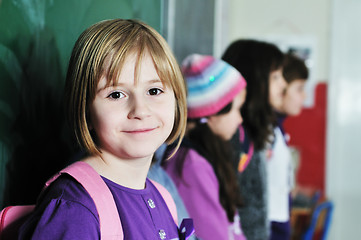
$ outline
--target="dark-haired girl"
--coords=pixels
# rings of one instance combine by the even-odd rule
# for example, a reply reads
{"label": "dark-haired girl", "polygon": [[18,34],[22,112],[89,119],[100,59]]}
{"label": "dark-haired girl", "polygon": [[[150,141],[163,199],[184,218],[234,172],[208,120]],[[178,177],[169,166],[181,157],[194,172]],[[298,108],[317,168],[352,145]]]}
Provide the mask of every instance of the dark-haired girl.
{"label": "dark-haired girl", "polygon": [[[246,99],[241,111],[244,120],[241,127],[241,146],[238,147],[241,156],[247,153],[248,155],[240,157],[239,172],[238,178],[242,198],[243,196],[243,206],[239,208],[239,212],[241,219],[243,230],[248,240],[264,240],[269,239],[270,233],[270,224],[268,218],[268,199],[267,180],[266,159],[270,157],[274,135],[274,129],[277,125],[275,113],[274,109],[282,104],[283,98],[283,93],[286,83],[283,77],[282,72],[284,54],[273,44],[256,40],[242,39],[234,42],[228,47],[221,58],[240,71],[247,81],[247,94]],[[235,135],[233,140],[238,141],[239,136]]]}

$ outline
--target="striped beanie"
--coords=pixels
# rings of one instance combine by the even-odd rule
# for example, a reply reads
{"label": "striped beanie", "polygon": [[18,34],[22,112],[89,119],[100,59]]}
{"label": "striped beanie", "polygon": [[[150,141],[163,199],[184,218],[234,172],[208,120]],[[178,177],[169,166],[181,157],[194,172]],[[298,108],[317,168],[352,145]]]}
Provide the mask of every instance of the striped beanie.
{"label": "striped beanie", "polygon": [[192,119],[205,117],[213,115],[217,113],[230,103],[231,103],[238,93],[246,87],[246,81],[236,69],[222,60],[213,57],[196,54],[192,54],[185,59],[182,63],[182,71],[187,83],[188,93],[187,101],[188,107],[188,118],[192,118]]}

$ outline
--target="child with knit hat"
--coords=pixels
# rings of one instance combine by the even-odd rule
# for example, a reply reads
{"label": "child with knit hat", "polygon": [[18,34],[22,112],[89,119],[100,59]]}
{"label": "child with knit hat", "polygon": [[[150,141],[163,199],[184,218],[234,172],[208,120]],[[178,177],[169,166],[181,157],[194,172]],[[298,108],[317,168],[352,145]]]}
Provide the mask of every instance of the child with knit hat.
{"label": "child with knit hat", "polygon": [[[188,119],[195,124],[189,131],[187,137],[182,143],[180,149],[164,163],[164,167],[175,183],[189,213],[194,222],[196,236],[204,240],[237,239],[245,239],[240,226],[240,219],[237,213],[237,209],[241,204],[235,170],[232,161],[235,156],[230,140],[237,130],[242,121],[240,110],[245,99],[246,91],[246,82],[240,73],[230,65],[221,60],[208,56],[194,54],[187,57],[182,64],[182,70],[187,83],[188,93],[187,101],[188,105]],[[173,152],[170,145],[170,152]]]}

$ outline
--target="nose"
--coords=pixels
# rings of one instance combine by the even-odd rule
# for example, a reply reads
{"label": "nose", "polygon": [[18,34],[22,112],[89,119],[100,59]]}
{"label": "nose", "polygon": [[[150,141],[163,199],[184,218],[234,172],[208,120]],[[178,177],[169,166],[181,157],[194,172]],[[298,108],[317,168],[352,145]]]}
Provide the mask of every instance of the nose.
{"label": "nose", "polygon": [[145,99],[141,97],[133,96],[129,101],[129,109],[128,118],[131,119],[143,119],[149,116],[150,113],[148,105],[146,99]]}

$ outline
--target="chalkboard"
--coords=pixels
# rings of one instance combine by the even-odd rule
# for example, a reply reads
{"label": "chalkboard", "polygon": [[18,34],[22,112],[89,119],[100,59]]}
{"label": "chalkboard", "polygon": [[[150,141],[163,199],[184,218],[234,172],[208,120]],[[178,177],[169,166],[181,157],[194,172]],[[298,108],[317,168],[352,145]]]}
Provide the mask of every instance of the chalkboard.
{"label": "chalkboard", "polygon": [[65,165],[68,158],[76,151],[75,144],[69,136],[64,119],[62,102],[64,80],[71,49],[80,33],[92,24],[101,20],[115,18],[135,18],[144,21],[160,32],[161,26],[161,1],[157,0],[41,0],[0,0],[0,205],[28,204],[35,203],[36,198],[45,180]]}

